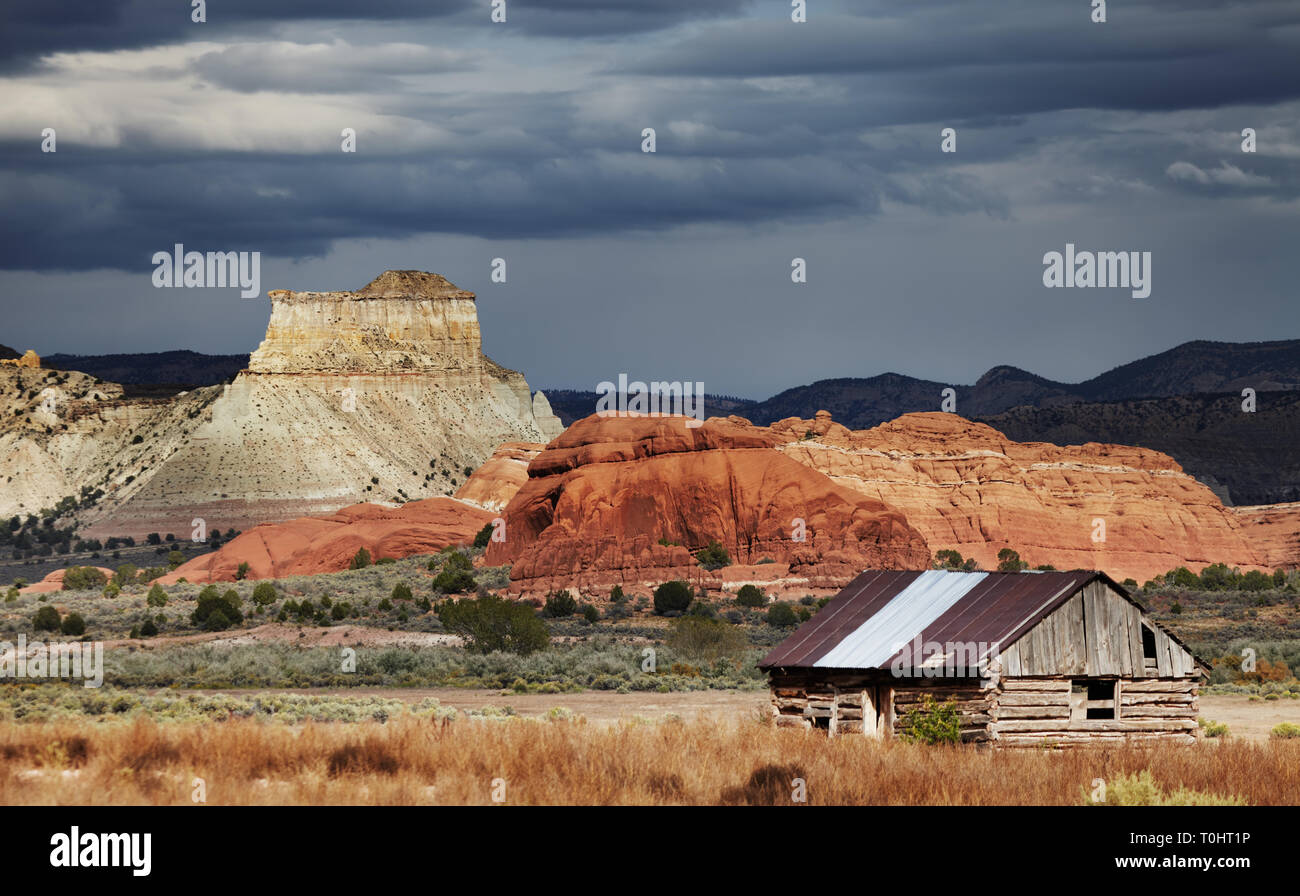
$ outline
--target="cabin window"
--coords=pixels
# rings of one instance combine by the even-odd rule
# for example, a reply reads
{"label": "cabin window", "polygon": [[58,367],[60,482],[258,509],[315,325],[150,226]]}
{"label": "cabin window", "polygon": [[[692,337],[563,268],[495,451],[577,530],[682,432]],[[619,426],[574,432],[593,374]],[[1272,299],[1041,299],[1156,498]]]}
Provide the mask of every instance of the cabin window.
{"label": "cabin window", "polygon": [[1116,679],[1076,679],[1072,681],[1071,696],[1071,720],[1113,720],[1117,718]]}
{"label": "cabin window", "polygon": [[1142,628],[1142,643],[1144,666],[1153,667],[1157,666],[1157,660],[1155,631],[1149,626],[1143,623]]}

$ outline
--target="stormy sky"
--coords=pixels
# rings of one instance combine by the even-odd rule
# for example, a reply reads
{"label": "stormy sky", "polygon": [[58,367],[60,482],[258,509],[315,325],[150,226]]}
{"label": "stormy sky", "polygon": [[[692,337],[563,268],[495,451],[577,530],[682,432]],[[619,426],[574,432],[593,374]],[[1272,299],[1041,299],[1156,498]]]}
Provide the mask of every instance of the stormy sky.
{"label": "stormy sky", "polygon": [[[807,2],[807,22],[792,23],[789,0],[507,0],[505,24],[492,23],[489,0],[209,0],[204,23],[191,22],[190,0],[2,0],[0,18],[0,343],[40,352],[251,351],[266,328],[269,289],[357,289],[387,267],[432,270],[477,293],[486,352],[539,387],[587,388],[618,378],[703,381],[709,391],[757,398],[820,378],[898,372],[961,384],[1002,362],[1071,382],[1191,339],[1246,341],[1300,337],[1295,269],[1300,211],[1300,3],[1133,0],[1108,3],[1105,24],[1091,22],[1091,0]],[[1152,252],[1152,295],[1136,300],[1127,289],[1045,289],[1042,256],[1069,243],[1080,249]],[[234,289],[154,289],[152,255],[178,243],[197,251],[260,251],[262,296],[246,300]],[[791,283],[792,258],[807,259],[807,283]],[[356,129],[357,152],[340,152],[342,128]],[[507,283],[490,282],[494,257],[507,260]],[[642,153],[642,129],[656,129],[657,152]],[[56,129],[57,153],[41,152],[43,129]],[[956,153],[941,152],[942,129],[956,129]],[[1242,128],[1256,130],[1257,152],[1242,152]]]}

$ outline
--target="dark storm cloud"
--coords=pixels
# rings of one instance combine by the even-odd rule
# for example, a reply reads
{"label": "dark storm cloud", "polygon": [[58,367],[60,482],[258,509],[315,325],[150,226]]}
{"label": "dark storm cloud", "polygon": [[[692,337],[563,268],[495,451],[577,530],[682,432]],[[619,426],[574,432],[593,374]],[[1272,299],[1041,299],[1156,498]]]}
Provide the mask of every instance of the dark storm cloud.
{"label": "dark storm cloud", "polygon": [[421,19],[463,13],[472,8],[472,0],[273,0],[210,0],[205,23],[193,23],[191,2],[180,0],[7,0],[0,18],[0,67],[11,69],[33,64],[43,55],[55,52],[136,48],[165,42],[220,39],[234,31],[253,32],[280,21]]}
{"label": "dark storm cloud", "polygon": [[767,160],[747,160],[718,166],[702,162],[646,161],[632,168],[606,168],[596,160],[545,161],[504,172],[487,162],[442,166],[309,158],[286,160],[217,159],[180,165],[111,165],[82,167],[73,177],[33,179],[10,174],[0,179],[0,193],[15,205],[41,209],[39,215],[6,215],[0,229],[0,267],[84,270],[97,268],[144,269],[151,254],[181,242],[194,249],[241,249],[288,257],[322,255],[342,237],[402,237],[415,233],[459,233],[501,238],[544,235],[551,237],[635,230],[655,231],[687,222],[786,219],[873,208],[877,199],[867,186],[845,191],[846,173],[829,160],[812,160],[798,167]]}
{"label": "dark storm cloud", "polygon": [[976,107],[984,114],[1009,115],[1064,108],[1169,109],[1213,106],[1236,102],[1269,102],[1300,96],[1300,5],[1265,4],[1187,10],[1113,4],[1106,25],[1087,21],[1087,5],[1034,3],[998,4],[998,19],[990,23],[986,4],[968,4],[883,20],[841,16],[810,17],[808,24],[795,26],[779,21],[749,21],[703,30],[670,46],[648,48],[620,63],[619,71],[666,77],[750,78],[788,76],[885,76],[897,97],[887,112],[895,120],[926,120]]}
{"label": "dark storm cloud", "polygon": [[[292,31],[245,41],[204,32],[220,48],[168,62],[122,89],[182,83],[156,111],[142,100],[96,128],[118,132],[116,140],[80,144],[61,130],[57,156],[37,153],[32,137],[0,142],[0,270],[134,270],[177,241],[199,249],[251,249],[279,257],[324,256],[338,241],[442,233],[494,238],[562,238],[655,232],[689,224],[765,225],[869,217],[891,202],[935,214],[1014,219],[1024,182],[1034,177],[1034,201],[1099,202],[1140,189],[1206,198],[1294,198],[1298,179],[1293,162],[1282,156],[1222,162],[1244,120],[1227,122],[1219,147],[1195,142],[1207,124],[1168,119],[1148,129],[1118,128],[1119,110],[1180,110],[1291,98],[1300,92],[1297,11],[1273,4],[1251,4],[1241,16],[1214,6],[1111,5],[1112,23],[1092,26],[1077,8],[1028,3],[981,7],[930,3],[876,21],[812,10],[807,26],[772,20],[725,20],[637,38],[584,61],[594,73],[577,89],[556,46],[591,52],[597,22],[627,33],[694,19],[696,4],[670,0],[635,7],[571,0],[512,3],[502,45],[476,45],[488,7],[457,5],[419,3],[420,14],[451,17],[345,30],[349,43],[313,32],[294,44]],[[259,4],[225,0],[219,9],[227,22],[272,22],[294,13],[323,22],[342,15],[343,3]],[[88,35],[101,35],[157,5],[136,0],[105,4]],[[524,34],[549,16],[583,40],[535,42]],[[940,126],[959,127],[962,151],[954,157],[937,152]],[[357,155],[339,153],[339,129],[360,117]],[[56,12],[30,8],[23,27],[52,26]],[[240,104],[209,123],[211,96],[228,103],[233,90]],[[363,7],[376,20],[407,9],[395,1]],[[658,153],[640,153],[641,128],[657,129]],[[47,67],[79,101],[76,73]],[[276,109],[276,121],[246,122],[243,112]],[[501,74],[515,59],[527,86]],[[1296,140],[1296,133],[1276,128],[1272,144]],[[744,6],[738,3],[706,5],[710,15]]]}
{"label": "dark storm cloud", "polygon": [[[274,26],[331,21],[411,21],[448,19],[460,24],[491,25],[489,0],[210,0],[205,23],[193,23],[189,0],[6,0],[0,12],[0,70],[14,70],[35,65],[46,53],[137,48],[169,42],[224,39],[234,35],[256,40]],[[521,32],[550,36],[605,37],[665,29],[681,22],[735,14],[749,4],[750,0],[638,0],[634,4],[615,0],[507,0],[507,26]]]}

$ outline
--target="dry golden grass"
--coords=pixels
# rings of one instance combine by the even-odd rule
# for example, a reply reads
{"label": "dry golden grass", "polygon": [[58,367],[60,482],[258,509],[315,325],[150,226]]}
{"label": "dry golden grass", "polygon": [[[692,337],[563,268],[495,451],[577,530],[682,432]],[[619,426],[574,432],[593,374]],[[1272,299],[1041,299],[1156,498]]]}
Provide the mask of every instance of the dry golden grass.
{"label": "dry golden grass", "polygon": [[505,802],[512,804],[791,804],[793,778],[805,779],[808,804],[1079,804],[1094,778],[1109,780],[1147,768],[1161,787],[1243,797],[1250,804],[1300,804],[1300,742],[1204,742],[1193,748],[1121,748],[1052,753],[1037,751],[978,752],[970,748],[938,748],[846,737],[830,740],[818,733],[778,729],[755,722],[669,722],[598,727],[575,722],[454,720],[438,721],[401,718],[385,723],[287,725],[244,720],[215,723],[157,723],[147,720],[108,724],[0,724],[0,804],[191,804],[195,777],[203,779],[209,804],[479,804],[492,802],[493,779],[505,779]]}

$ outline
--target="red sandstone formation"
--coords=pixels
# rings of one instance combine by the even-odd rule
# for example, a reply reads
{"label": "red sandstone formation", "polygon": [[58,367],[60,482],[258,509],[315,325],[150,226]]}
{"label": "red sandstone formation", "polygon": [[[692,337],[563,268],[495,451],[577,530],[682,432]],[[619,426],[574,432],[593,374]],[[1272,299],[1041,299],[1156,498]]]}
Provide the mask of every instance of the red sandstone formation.
{"label": "red sandstone formation", "polygon": [[[1283,550],[1264,551],[1239,516],[1165,454],[1143,448],[1093,443],[1075,446],[1014,442],[991,427],[948,413],[914,413],[865,431],[849,431],[821,411],[814,420],[788,419],[758,430],[779,437],[784,454],[831,477],[836,483],[894,506],[923,534],[931,550],[954,549],[988,569],[996,568],[998,550],[1009,546],[1031,565],[1100,569],[1119,579],[1131,577],[1140,582],[1180,565],[1195,569],[1216,561],[1238,566],[1281,565]],[[1258,527],[1284,542],[1276,533],[1286,527],[1275,519]]]}
{"label": "red sandstone formation", "polygon": [[[57,592],[63,590],[63,582],[67,569],[58,569],[49,573],[40,581],[20,589],[20,594],[40,594]],[[95,567],[108,578],[113,578],[114,570],[102,567]]]}
{"label": "red sandstone formation", "polygon": [[[647,585],[682,577],[720,588],[724,575],[704,573],[690,553],[717,540],[740,565],[771,559],[784,574],[830,586],[869,566],[910,567],[927,565],[930,553],[921,536],[891,507],[842,487],[775,450],[780,439],[762,429],[713,418],[697,429],[685,426],[686,417],[591,417],[573,424],[530,463],[527,482],[505,508],[506,540],[489,546],[487,564],[512,564],[512,590],[530,592],[569,587],[604,588],[613,583]],[[807,540],[790,537],[802,519]]]}
{"label": "red sandstone formation", "polygon": [[501,444],[484,464],[474,471],[468,480],[457,490],[454,497],[490,511],[497,512],[503,510],[518,490],[528,479],[528,464],[546,446],[540,443],[522,442],[506,442]]}
{"label": "red sandstone formation", "polygon": [[191,560],[157,581],[170,585],[183,577],[191,582],[234,581],[240,563],[249,563],[247,579],[275,578],[346,570],[359,549],[366,548],[373,559],[433,553],[448,545],[469,543],[480,529],[493,518],[493,514],[451,498],[437,497],[390,508],[370,503],[348,506],[329,516],[305,517],[278,524],[262,524],[240,535],[215,552]]}

